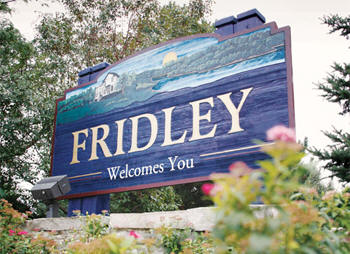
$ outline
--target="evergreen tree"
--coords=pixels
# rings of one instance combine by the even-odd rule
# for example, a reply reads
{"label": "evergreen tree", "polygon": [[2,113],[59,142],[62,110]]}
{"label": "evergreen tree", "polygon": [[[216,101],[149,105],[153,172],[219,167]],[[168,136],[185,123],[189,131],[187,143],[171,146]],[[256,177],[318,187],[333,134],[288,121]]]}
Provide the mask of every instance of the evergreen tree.
{"label": "evergreen tree", "polygon": [[[317,149],[313,149],[310,151],[321,160],[326,162],[325,168],[331,172],[331,177],[338,177],[342,183],[350,183],[350,133],[335,129],[331,132],[324,132],[327,137],[332,141],[332,144],[327,147],[328,148],[323,150]],[[334,63],[332,66],[332,71],[326,78],[325,82],[318,84],[318,88],[323,92],[322,96],[331,102],[337,103],[341,106],[341,110],[340,114],[343,115],[350,113],[350,63]],[[350,34],[350,16],[346,17],[342,17],[338,15],[331,15],[323,18],[323,23],[328,25],[330,28],[330,33],[340,32],[340,35],[348,39]]]}

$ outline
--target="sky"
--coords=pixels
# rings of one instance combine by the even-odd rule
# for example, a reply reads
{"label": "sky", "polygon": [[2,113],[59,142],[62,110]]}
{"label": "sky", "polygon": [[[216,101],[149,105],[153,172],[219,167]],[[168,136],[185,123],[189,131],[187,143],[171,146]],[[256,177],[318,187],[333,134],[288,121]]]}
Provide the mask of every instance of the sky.
{"label": "sky", "polygon": [[[261,14],[265,16],[267,23],[275,21],[279,27],[291,26],[293,75],[295,106],[296,127],[297,139],[302,141],[307,136],[310,145],[323,149],[330,142],[321,131],[331,130],[332,126],[349,131],[350,116],[339,116],[340,106],[326,101],[320,96],[321,92],[316,89],[316,83],[321,82],[331,70],[330,65],[335,62],[350,62],[350,41],[336,34],[329,34],[327,25],[321,25],[321,19],[324,15],[335,14],[346,16],[350,14],[350,0],[335,0],[331,1],[321,0],[310,0],[306,1],[296,0],[292,1],[278,0],[249,0],[239,1],[217,0],[213,6],[213,12],[209,18],[212,22],[232,15],[236,16],[241,13],[254,8],[258,9]],[[12,15],[11,20],[27,39],[33,39],[34,24],[39,21],[39,14],[46,11],[35,0],[28,3],[17,1],[11,4],[16,10]],[[178,4],[188,3],[186,0],[176,0]],[[54,11],[57,6],[51,5],[50,11]],[[162,4],[169,1],[161,0]],[[42,9],[38,12],[33,11]]]}

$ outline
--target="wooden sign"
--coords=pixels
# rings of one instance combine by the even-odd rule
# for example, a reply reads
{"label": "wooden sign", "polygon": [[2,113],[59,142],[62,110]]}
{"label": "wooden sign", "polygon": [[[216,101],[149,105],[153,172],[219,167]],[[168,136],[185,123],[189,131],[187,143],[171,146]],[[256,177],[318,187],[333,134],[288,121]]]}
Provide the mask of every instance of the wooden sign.
{"label": "wooden sign", "polygon": [[257,160],[266,158],[254,140],[264,140],[266,130],[279,123],[294,128],[294,112],[291,73],[290,40],[290,28],[278,29],[274,22],[233,35],[222,37],[217,34],[203,34],[177,39],[148,49],[110,66],[93,81],[66,91],[65,96],[57,101],[54,136],[53,141],[52,175],[68,174],[72,189],[65,198],[71,198],[206,180],[212,172],[227,172],[229,165],[238,160],[244,161],[254,169]]}

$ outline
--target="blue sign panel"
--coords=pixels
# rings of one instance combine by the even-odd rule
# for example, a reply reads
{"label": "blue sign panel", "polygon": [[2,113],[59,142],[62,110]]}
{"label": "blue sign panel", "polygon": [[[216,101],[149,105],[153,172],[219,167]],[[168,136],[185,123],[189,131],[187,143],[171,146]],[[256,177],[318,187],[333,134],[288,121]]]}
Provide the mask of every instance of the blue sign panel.
{"label": "blue sign panel", "polygon": [[254,161],[265,158],[255,140],[264,140],[266,130],[278,124],[294,127],[294,114],[291,72],[290,45],[290,32],[288,28],[277,29],[274,22],[248,31],[243,34],[222,37],[216,34],[206,34],[183,38],[153,47],[110,66],[93,81],[65,92],[65,96],[57,101],[52,164],[52,175],[68,174],[72,189],[66,197],[70,198],[205,180],[214,172],[226,172],[233,161],[242,160],[252,167],[256,167]]}

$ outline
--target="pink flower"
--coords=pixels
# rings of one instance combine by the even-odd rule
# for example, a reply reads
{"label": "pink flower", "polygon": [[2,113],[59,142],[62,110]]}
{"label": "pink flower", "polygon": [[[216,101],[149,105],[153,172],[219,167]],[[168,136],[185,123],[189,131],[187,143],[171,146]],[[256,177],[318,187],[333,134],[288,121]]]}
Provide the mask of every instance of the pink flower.
{"label": "pink flower", "polygon": [[136,239],[140,237],[140,235],[136,233],[136,232],[132,230],[133,231],[130,231],[129,235],[135,238]]}
{"label": "pink flower", "polygon": [[245,163],[241,161],[239,161],[232,163],[229,167],[229,169],[231,173],[234,177],[238,177],[238,178],[242,177],[246,175],[249,175],[252,171],[252,169]]}
{"label": "pink flower", "polygon": [[11,229],[9,231],[9,235],[12,236],[15,234],[15,231]]}
{"label": "pink flower", "polygon": [[267,131],[267,140],[272,141],[278,141],[276,140],[287,142],[295,142],[296,138],[295,130],[290,128],[288,128],[282,125],[278,125],[271,128]]}
{"label": "pink flower", "polygon": [[204,184],[203,184],[201,188],[204,194],[206,195],[210,195],[211,192],[215,185],[210,183],[206,183]]}
{"label": "pink flower", "polygon": [[229,170],[232,172],[233,170],[240,169],[248,170],[250,169],[247,164],[241,161],[238,161],[233,163],[229,166]]}
{"label": "pink flower", "polygon": [[29,233],[25,231],[21,231],[16,234],[18,235],[27,235]]}
{"label": "pink flower", "polygon": [[337,192],[334,190],[330,191],[327,191],[322,198],[322,200],[328,200],[332,199]]}
{"label": "pink flower", "polygon": [[210,191],[210,195],[213,196],[217,195],[219,192],[223,191],[223,187],[221,185],[215,184],[214,183],[214,188]]}

